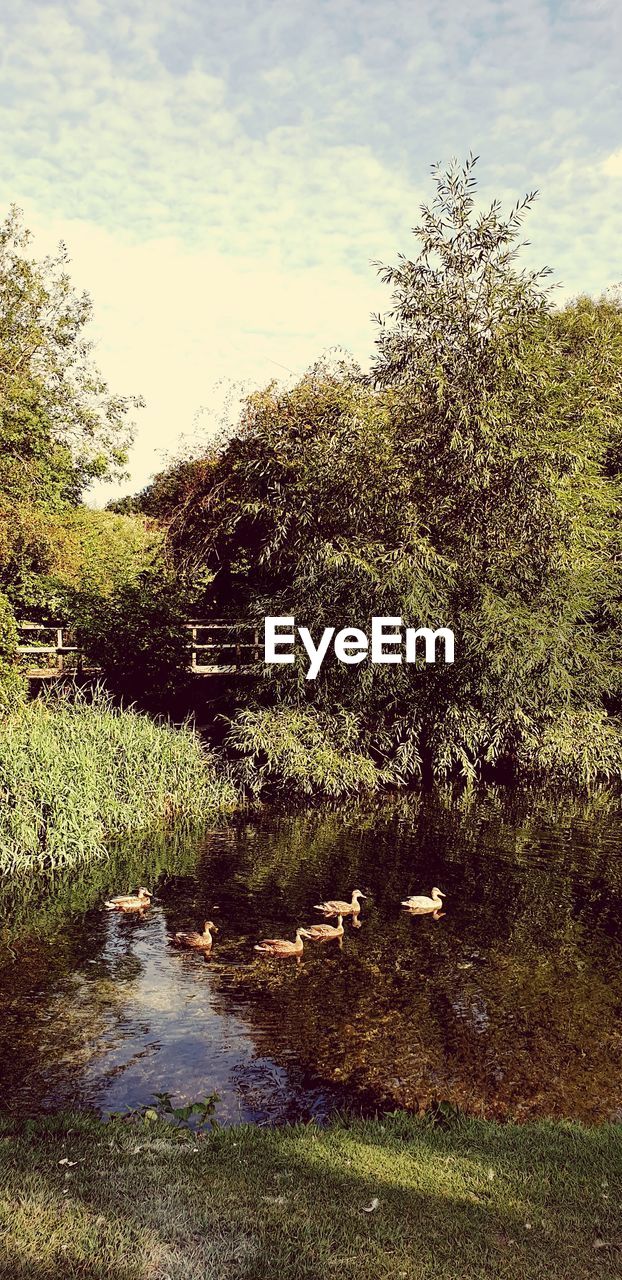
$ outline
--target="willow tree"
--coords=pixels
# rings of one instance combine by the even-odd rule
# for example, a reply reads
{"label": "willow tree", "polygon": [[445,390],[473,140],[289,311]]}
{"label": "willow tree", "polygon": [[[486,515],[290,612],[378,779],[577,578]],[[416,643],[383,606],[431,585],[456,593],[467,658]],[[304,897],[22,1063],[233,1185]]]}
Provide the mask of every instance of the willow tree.
{"label": "willow tree", "polygon": [[620,771],[622,752],[615,713],[620,691],[618,662],[620,390],[622,363],[622,312],[616,300],[554,308],[547,272],[521,267],[522,226],[533,192],[504,216],[499,202],[477,211],[473,157],[463,166],[434,172],[435,196],[415,230],[418,253],[380,271],[391,292],[390,310],[378,320],[376,353],[369,377],[345,365],[317,367],[288,392],[273,386],[249,400],[232,438],[197,462],[169,524],[169,544],[179,566],[212,576],[216,608],[239,615],[292,614],[307,627],[365,625],[372,614],[401,615],[408,624],[452,627],[456,637],[455,665],[346,668],[327,663],[312,687],[289,668],[261,687],[271,711],[241,713],[236,741],[277,764],[280,750],[299,768],[296,735],[320,758],[316,728],[320,720],[334,736],[336,720],[349,727],[339,740],[364,748],[392,777],[480,773],[485,766],[550,770],[571,778]]}
{"label": "willow tree", "polygon": [[417,717],[437,770],[458,761],[468,772],[484,760],[538,763],[573,774],[620,770],[619,728],[607,713],[619,697],[618,625],[620,489],[616,469],[621,430],[622,310],[616,301],[576,304],[559,311],[553,308],[548,269],[532,271],[520,267],[522,224],[536,193],[531,193],[504,217],[497,200],[485,212],[477,212],[473,156],[466,165],[434,170],[435,196],[414,232],[420,245],[417,256],[380,270],[393,295],[389,313],[380,319],[372,378],[377,386],[391,388],[399,420],[402,455],[416,489],[425,495],[428,533],[432,547],[453,565],[448,621],[456,628],[458,657],[447,698],[435,694]]}

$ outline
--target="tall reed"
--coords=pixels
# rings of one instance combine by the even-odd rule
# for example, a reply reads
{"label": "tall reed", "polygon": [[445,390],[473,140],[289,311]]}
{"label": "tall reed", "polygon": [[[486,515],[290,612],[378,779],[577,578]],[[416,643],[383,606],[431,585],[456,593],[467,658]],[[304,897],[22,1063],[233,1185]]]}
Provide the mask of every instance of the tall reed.
{"label": "tall reed", "polygon": [[192,820],[235,807],[236,791],[228,778],[217,772],[213,755],[206,750],[190,727],[175,728],[157,723],[133,711],[116,709],[100,694],[91,701],[32,701],[0,722],[0,872],[16,872],[53,867],[68,867],[103,854],[110,839],[152,828],[155,821]]}

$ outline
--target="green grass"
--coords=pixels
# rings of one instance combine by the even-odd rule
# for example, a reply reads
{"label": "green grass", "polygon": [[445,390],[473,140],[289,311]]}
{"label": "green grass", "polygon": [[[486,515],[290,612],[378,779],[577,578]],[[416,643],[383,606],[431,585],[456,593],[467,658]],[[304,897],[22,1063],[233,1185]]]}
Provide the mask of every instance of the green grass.
{"label": "green grass", "polygon": [[[518,1126],[463,1120],[446,1129],[399,1114],[381,1121],[264,1130],[250,1127],[231,1128],[198,1138],[155,1124],[101,1123],[84,1115],[0,1126],[0,1276],[6,1280],[88,1277],[112,1280],[322,1280],[333,1275],[348,1280],[494,1280],[612,1280],[622,1272],[621,1178],[622,1174],[622,1126],[589,1129],[559,1122]],[[376,1198],[379,1206],[370,1214],[363,1211]]]}
{"label": "green grass", "polygon": [[157,821],[193,820],[236,805],[236,793],[230,781],[218,772],[213,759],[190,728],[178,729],[156,723],[144,715],[114,708],[105,698],[96,697],[93,703],[61,701],[54,703],[37,700],[20,708],[0,722],[0,872],[70,867],[103,854],[111,839],[152,829]]}

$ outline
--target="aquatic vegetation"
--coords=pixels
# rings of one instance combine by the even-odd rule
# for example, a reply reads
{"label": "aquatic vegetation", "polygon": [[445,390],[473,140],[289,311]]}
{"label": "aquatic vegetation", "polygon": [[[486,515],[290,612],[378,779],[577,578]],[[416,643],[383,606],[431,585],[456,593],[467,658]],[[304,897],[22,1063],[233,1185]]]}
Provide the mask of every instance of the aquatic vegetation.
{"label": "aquatic vegetation", "polygon": [[119,1114],[112,1114],[111,1120],[141,1122],[148,1125],[163,1121],[178,1129],[194,1132],[217,1127],[217,1122],[214,1117],[219,1097],[217,1093],[213,1092],[201,1099],[185,1104],[174,1106],[170,1091],[162,1091],[153,1093],[153,1102],[137,1108],[131,1108]]}
{"label": "aquatic vegetation", "polygon": [[0,722],[0,871],[9,872],[70,866],[103,854],[109,841],[120,836],[153,828],[155,822],[189,821],[236,806],[236,792],[230,780],[217,769],[214,759],[189,726],[177,728],[155,722],[130,710],[119,710],[100,694],[89,704],[86,700],[34,701]]}

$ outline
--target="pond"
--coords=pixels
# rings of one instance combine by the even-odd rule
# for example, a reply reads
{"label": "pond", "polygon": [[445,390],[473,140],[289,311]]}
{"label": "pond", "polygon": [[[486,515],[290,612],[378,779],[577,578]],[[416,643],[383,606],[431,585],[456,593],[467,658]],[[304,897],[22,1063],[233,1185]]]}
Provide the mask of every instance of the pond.
{"label": "pond", "polygon": [[[62,1108],[94,1108],[103,1114],[147,1104],[155,1091],[169,1091],[177,1104],[218,1093],[216,1116],[221,1123],[323,1118],[337,1109],[422,1109],[446,1101],[477,1115],[500,1118],[565,1117],[591,1121],[622,1117],[622,806],[606,791],[586,799],[498,790],[469,794],[441,793],[285,814],[267,809],[215,829],[130,841],[85,872],[3,887],[0,971],[0,1087],[2,1107],[25,1115]],[[320,919],[312,906],[326,897],[348,897],[354,887],[366,893],[357,930],[348,921],[342,945],[306,942],[301,962],[261,957],[252,947],[263,936],[293,937],[296,926]],[[105,897],[147,883],[158,898],[142,916],[133,919],[102,910]],[[219,925],[210,959],[174,946],[174,931],[201,926],[208,917]],[[413,917],[399,907],[407,893],[428,893],[435,884],[447,894],[442,914]]]}

